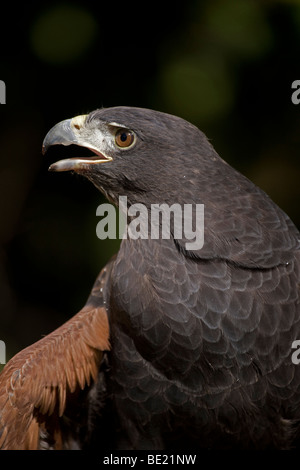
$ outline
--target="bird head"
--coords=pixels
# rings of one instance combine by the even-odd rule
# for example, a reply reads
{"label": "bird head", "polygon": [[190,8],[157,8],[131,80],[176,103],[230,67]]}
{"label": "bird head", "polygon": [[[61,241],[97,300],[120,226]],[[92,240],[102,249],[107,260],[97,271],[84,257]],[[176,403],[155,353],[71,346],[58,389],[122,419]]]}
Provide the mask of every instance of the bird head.
{"label": "bird head", "polygon": [[132,203],[188,202],[183,200],[179,201],[182,185],[187,186],[198,164],[197,160],[206,158],[215,152],[202,132],[194,126],[181,118],[164,113],[147,109],[126,107],[116,107],[96,110],[86,115],[81,115],[58,123],[49,131],[44,140],[43,147],[44,152],[52,145],[69,145],[73,144],[87,148],[92,152],[91,157],[79,158],[71,158],[58,161],[50,166],[49,171],[73,171],[86,177],[113,202],[117,204],[118,196],[123,195],[128,197],[128,203]]}
{"label": "bird head", "polygon": [[[73,171],[87,177],[109,200],[118,206],[119,196],[126,196],[128,205],[141,203],[148,208],[153,204],[192,204],[193,208],[199,203],[205,206],[204,246],[192,255],[207,259],[225,259],[242,266],[267,268],[283,262],[288,264],[292,258],[294,248],[299,249],[299,232],[284,212],[279,209],[264,192],[219,157],[203,133],[193,125],[178,117],[148,109],[125,107],[116,107],[96,110],[87,115],[79,116],[60,122],[49,131],[44,140],[43,147],[44,153],[50,145],[76,145],[85,147],[91,150],[91,156],[83,158],[71,158],[58,161],[50,166],[50,171]],[[285,242],[288,233],[289,243]]]}

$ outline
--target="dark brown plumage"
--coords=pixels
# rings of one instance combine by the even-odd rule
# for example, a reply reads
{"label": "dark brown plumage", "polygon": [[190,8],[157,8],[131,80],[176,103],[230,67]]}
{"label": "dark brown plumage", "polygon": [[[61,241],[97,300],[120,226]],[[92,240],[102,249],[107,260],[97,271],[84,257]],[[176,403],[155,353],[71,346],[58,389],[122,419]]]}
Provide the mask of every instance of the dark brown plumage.
{"label": "dark brown plumage", "polygon": [[[220,158],[200,130],[180,118],[145,109],[121,107],[100,110],[57,124],[46,136],[43,146],[78,144],[94,151],[90,158],[62,160],[49,167],[54,171],[74,171],[87,177],[116,205],[120,195],[126,196],[129,204],[142,203],[149,209],[152,204],[204,204],[204,246],[200,249],[186,250],[186,238],[152,239],[123,240],[119,251],[97,280],[86,307],[58,330],[20,353],[8,363],[0,377],[0,444],[3,448],[72,447],[91,448],[104,441],[112,448],[156,449],[169,448],[289,448],[298,444],[300,411],[300,368],[291,361],[292,341],[300,338],[300,234],[286,214],[274,204],[266,194]],[[48,360],[54,348],[62,353]]]}

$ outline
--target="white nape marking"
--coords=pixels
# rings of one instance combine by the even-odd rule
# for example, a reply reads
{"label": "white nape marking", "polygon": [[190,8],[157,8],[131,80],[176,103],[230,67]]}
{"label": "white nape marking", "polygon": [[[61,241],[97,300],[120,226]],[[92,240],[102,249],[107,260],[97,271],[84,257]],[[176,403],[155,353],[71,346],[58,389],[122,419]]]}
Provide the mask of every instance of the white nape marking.
{"label": "white nape marking", "polygon": [[114,122],[108,122],[107,124],[110,126],[121,128],[127,129],[128,127],[122,124]]}

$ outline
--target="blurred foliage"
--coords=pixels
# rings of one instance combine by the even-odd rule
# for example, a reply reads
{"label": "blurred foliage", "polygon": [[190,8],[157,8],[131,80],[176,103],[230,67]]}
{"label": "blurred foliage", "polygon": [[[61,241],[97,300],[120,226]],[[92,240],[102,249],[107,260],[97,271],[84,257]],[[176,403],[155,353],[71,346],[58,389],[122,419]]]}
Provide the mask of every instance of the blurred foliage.
{"label": "blurred foliage", "polygon": [[51,174],[46,171],[50,163],[67,155],[65,148],[52,148],[45,158],[41,156],[41,143],[48,129],[60,120],[104,106],[125,105],[147,107],[179,115],[191,121],[204,131],[222,157],[264,189],[290,216],[300,228],[300,172],[299,149],[300,108],[291,103],[291,83],[299,77],[298,59],[300,51],[300,5],[298,0],[192,0],[188,2],[173,1],[169,4],[153,1],[148,5],[120,7],[105,1],[79,1],[73,2],[45,2],[41,4],[7,5],[5,15],[7,26],[0,31],[1,39],[0,79],[6,82],[7,104],[0,107],[0,186],[1,190],[0,221],[0,338],[6,342],[8,357],[55,328],[72,315],[83,305],[97,274],[118,247],[119,241],[99,241],[96,236],[96,207],[105,200],[87,180],[71,174]]}

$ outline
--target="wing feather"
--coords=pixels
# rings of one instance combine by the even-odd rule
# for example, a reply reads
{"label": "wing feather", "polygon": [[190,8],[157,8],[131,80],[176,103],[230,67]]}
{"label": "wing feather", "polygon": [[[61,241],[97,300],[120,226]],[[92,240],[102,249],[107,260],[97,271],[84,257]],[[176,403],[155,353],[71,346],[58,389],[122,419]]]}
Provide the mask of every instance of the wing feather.
{"label": "wing feather", "polygon": [[[46,419],[56,411],[58,416],[62,416],[65,410],[69,394],[74,392],[78,386],[82,389],[87,385],[96,380],[103,353],[110,349],[109,338],[109,326],[106,308],[104,307],[102,291],[106,281],[106,270],[104,268],[97,279],[86,305],[73,317],[60,327],[37,342],[21,351],[8,362],[0,375],[0,449],[38,449],[40,432]],[[55,429],[57,443],[61,438],[59,430]]]}

